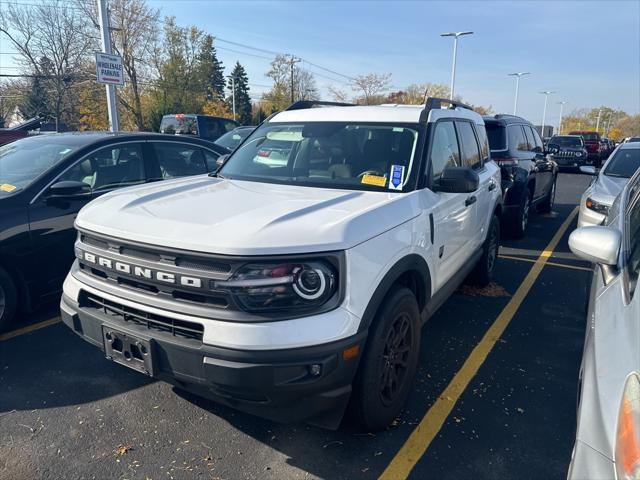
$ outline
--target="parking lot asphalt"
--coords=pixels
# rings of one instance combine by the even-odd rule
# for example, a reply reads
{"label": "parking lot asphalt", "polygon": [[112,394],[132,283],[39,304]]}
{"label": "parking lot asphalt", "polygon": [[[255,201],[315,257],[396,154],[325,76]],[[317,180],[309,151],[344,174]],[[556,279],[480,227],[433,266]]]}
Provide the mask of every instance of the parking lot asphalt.
{"label": "parking lot asphalt", "polygon": [[[590,177],[562,174],[558,182],[556,205],[552,214],[533,216],[525,239],[503,241],[493,287],[482,291],[462,287],[423,328],[420,368],[404,412],[388,430],[374,434],[357,432],[347,424],[337,431],[327,431],[302,424],[282,425],[253,417],[196,397],[105,360],[101,352],[81,340],[60,323],[4,337],[0,342],[0,479],[190,479],[378,478],[384,471],[385,478],[429,479],[565,478],[575,435],[577,379],[583,345],[589,266],[571,255],[566,241],[575,224],[574,209]],[[505,331],[488,342],[485,335],[508,311]],[[50,307],[25,320],[27,326],[58,314]],[[486,357],[476,361],[477,346],[489,345]],[[469,364],[477,362],[463,386],[458,385]],[[542,253],[555,235],[560,239],[553,252]],[[561,227],[569,217],[572,223],[563,233]],[[519,291],[524,295],[521,302],[512,301]],[[425,432],[431,430],[432,438],[425,444]],[[459,398],[448,395],[458,386]],[[540,267],[539,275],[531,276],[532,269]]]}

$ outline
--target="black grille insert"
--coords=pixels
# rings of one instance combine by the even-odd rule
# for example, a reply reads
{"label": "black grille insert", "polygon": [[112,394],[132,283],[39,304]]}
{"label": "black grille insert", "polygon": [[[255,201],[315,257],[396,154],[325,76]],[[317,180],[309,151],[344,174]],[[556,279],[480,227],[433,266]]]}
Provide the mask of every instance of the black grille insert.
{"label": "black grille insert", "polygon": [[82,307],[93,308],[101,311],[107,315],[118,318],[126,323],[134,324],[145,327],[150,330],[162,332],[169,334],[173,336],[197,340],[202,343],[204,329],[203,325],[197,323],[175,319],[147,312],[120,304],[86,292],[82,292],[80,304]]}

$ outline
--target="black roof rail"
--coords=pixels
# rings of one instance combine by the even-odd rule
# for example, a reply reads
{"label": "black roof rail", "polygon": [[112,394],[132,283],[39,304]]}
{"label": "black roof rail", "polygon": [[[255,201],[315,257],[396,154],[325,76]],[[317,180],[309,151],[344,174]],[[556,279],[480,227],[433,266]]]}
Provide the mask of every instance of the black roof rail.
{"label": "black roof rail", "polygon": [[471,106],[455,100],[440,98],[433,97],[429,97],[425,103],[425,107],[421,113],[420,118],[421,123],[427,121],[429,112],[434,109],[443,109],[443,104],[444,105],[450,105],[444,108],[462,108],[470,110],[474,110]]}
{"label": "black roof rail", "polygon": [[355,106],[355,104],[339,102],[320,101],[312,100],[302,100],[294,102],[283,111],[289,111],[296,110],[307,109],[319,106],[341,106],[339,107]]}
{"label": "black roof rail", "polygon": [[36,129],[40,127],[43,120],[40,116],[36,116],[21,123],[12,127],[11,127],[6,130],[17,131],[28,131]]}

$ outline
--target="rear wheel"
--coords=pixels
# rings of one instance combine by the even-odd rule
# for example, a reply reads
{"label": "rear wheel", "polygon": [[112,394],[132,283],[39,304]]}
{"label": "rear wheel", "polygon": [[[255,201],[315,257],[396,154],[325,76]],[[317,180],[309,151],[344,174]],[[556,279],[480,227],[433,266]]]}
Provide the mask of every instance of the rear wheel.
{"label": "rear wheel", "polygon": [[415,296],[408,288],[396,287],[388,294],[376,316],[367,341],[367,346],[354,385],[350,407],[351,413],[358,426],[367,431],[375,431],[385,428],[396,418],[404,404],[416,372],[419,354],[420,340],[420,317],[418,305]]}
{"label": "rear wheel", "polygon": [[549,191],[543,202],[539,205],[539,211],[543,213],[551,213],[555,201],[556,189],[556,184],[557,178],[555,175],[552,180],[552,183]]}
{"label": "rear wheel", "polygon": [[513,237],[518,238],[524,237],[528,225],[531,207],[531,190],[526,187],[522,195],[518,209],[515,216],[510,223],[510,232]]}
{"label": "rear wheel", "polygon": [[15,316],[17,301],[17,296],[16,289],[11,278],[6,271],[0,268],[0,332],[7,331]]}
{"label": "rear wheel", "polygon": [[489,284],[493,277],[493,273],[499,250],[500,234],[500,225],[498,215],[493,215],[485,241],[483,245],[483,254],[470,276],[469,279],[472,284],[479,287],[483,287]]}

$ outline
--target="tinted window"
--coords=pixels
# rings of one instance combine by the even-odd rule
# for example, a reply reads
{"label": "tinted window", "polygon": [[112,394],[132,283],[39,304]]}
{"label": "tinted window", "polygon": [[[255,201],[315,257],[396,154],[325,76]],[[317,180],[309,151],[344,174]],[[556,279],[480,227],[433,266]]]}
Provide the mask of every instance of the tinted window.
{"label": "tinted window", "polygon": [[478,141],[480,146],[481,154],[483,161],[489,161],[489,145],[487,137],[487,133],[486,129],[484,125],[476,125],[476,132],[478,136]]}
{"label": "tinted window", "polygon": [[459,149],[457,141],[456,134],[453,122],[447,121],[437,122],[435,129],[431,149],[430,159],[431,163],[433,180],[436,180],[440,178],[443,170],[448,166],[461,166]]}
{"label": "tinted window", "polygon": [[480,158],[480,154],[477,141],[471,123],[467,122],[456,122],[456,126],[457,128],[462,150],[462,165],[474,168],[479,168],[482,164]]}
{"label": "tinted window", "polygon": [[521,126],[519,125],[508,125],[507,129],[508,135],[508,144],[510,149],[515,149],[521,151],[528,151],[528,144]]}
{"label": "tinted window", "polygon": [[497,123],[486,123],[486,130],[489,142],[490,148],[493,151],[503,150],[506,149],[506,142],[505,127]]}
{"label": "tinted window", "polygon": [[229,132],[233,130],[238,127],[238,124],[236,122],[228,120],[224,120],[224,127],[226,132]]}
{"label": "tinted window", "polygon": [[533,151],[535,147],[535,144],[533,139],[533,135],[530,128],[526,125],[523,125],[523,127],[528,146],[527,150],[529,151]]}
{"label": "tinted window", "polygon": [[604,173],[609,176],[630,178],[640,166],[640,149],[618,149],[616,153],[612,157],[608,163]]}
{"label": "tinted window", "polygon": [[194,146],[182,144],[165,142],[153,142],[153,147],[155,151],[161,173],[163,179],[202,174],[207,172],[204,154],[200,148]]}
{"label": "tinted window", "polygon": [[112,145],[99,150],[88,155],[59,177],[58,181],[70,180],[84,182],[95,190],[142,183],[146,180],[141,145],[137,144]]}
{"label": "tinted window", "polygon": [[198,136],[198,125],[196,116],[192,115],[179,115],[170,115],[164,116],[161,122],[160,129],[160,133],[172,134],[193,135]]}
{"label": "tinted window", "polygon": [[41,174],[66,158],[77,149],[80,145],[67,142],[65,137],[57,138],[33,137],[19,140],[0,147],[0,183],[3,187],[0,191],[0,196],[22,188],[26,187]]}
{"label": "tinted window", "polygon": [[204,117],[200,117],[200,123],[199,121],[200,131],[200,137],[205,139],[214,140],[218,138],[223,135],[226,131],[223,125],[221,120],[214,118]]}
{"label": "tinted window", "polygon": [[564,147],[569,147],[578,148],[584,145],[581,137],[577,136],[553,136],[549,141],[549,146]]}
{"label": "tinted window", "polygon": [[543,142],[535,128],[530,127],[533,134],[534,142],[537,149],[538,147],[542,153],[543,149]]}

